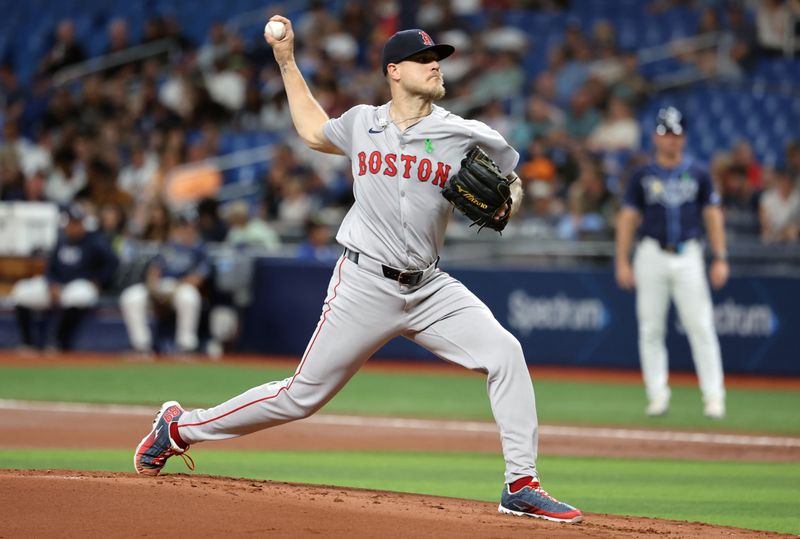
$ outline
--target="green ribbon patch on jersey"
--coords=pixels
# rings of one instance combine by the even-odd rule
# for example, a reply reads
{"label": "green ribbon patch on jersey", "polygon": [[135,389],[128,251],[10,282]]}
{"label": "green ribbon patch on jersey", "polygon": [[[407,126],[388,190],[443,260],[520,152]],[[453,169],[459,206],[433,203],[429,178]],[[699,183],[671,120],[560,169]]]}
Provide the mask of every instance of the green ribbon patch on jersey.
{"label": "green ribbon patch on jersey", "polygon": [[431,139],[430,140],[429,138],[424,140],[425,145],[425,149],[428,154],[433,153],[433,147]]}

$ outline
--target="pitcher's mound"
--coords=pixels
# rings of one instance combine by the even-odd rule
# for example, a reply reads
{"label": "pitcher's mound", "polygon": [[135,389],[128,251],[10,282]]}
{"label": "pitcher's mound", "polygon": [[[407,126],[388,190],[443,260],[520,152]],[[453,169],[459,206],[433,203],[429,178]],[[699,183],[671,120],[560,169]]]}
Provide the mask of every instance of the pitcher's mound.
{"label": "pitcher's mound", "polygon": [[576,525],[561,524],[498,514],[496,504],[458,499],[334,487],[316,486],[204,476],[168,475],[156,478],[138,477],[133,474],[52,470],[34,471],[0,470],[0,506],[4,515],[0,537],[80,537],[84,539],[122,537],[185,537],[193,539],[204,537],[330,537],[363,538],[394,537],[457,538],[549,537],[635,537],[666,534],[677,537],[774,537],[774,534],[692,523],[592,514],[586,515],[584,522]]}

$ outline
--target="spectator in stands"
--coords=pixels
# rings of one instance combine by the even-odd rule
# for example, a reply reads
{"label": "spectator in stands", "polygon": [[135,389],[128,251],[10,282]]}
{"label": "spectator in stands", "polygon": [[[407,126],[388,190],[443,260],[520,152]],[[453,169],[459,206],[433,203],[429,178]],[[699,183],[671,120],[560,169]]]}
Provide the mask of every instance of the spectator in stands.
{"label": "spectator in stands", "polygon": [[279,204],[277,215],[279,223],[284,230],[301,229],[303,225],[314,210],[312,198],[308,195],[303,183],[303,177],[299,176],[295,176],[288,179],[282,191],[282,198]]}
{"label": "spectator in stands", "polygon": [[584,158],[580,164],[580,174],[577,180],[570,186],[567,196],[567,206],[570,213],[562,219],[559,229],[561,238],[577,239],[598,238],[610,237],[613,222],[617,208],[617,203],[606,187],[598,163]]}
{"label": "spectator in stands", "polygon": [[608,108],[605,115],[598,125],[594,128],[587,139],[587,146],[591,151],[600,152],[631,151],[635,151],[639,149],[641,138],[641,132],[638,121],[634,118],[633,113],[629,105],[619,98],[613,97],[609,101]]}
{"label": "spectator in stands", "polygon": [[516,148],[526,148],[532,141],[538,137],[544,137],[554,128],[563,126],[565,119],[564,113],[557,107],[549,103],[544,99],[533,93],[527,100],[526,105],[525,116],[517,121],[512,131],[511,138]]}
{"label": "spectator in stands", "polygon": [[55,33],[54,39],[54,43],[39,65],[39,72],[51,75],[61,69],[82,61],[86,59],[86,55],[84,49],[76,40],[74,24],[68,19],[64,19],[58,23]]}
{"label": "spectator in stands", "polygon": [[18,103],[24,102],[27,93],[20,83],[18,76],[11,62],[3,59],[0,63],[0,103],[9,108],[16,107]]}
{"label": "spectator in stands", "polygon": [[552,182],[534,180],[527,184],[526,192],[527,206],[526,210],[523,214],[524,219],[520,227],[526,237],[550,239],[554,238],[563,215],[564,207],[560,200],[554,196],[554,187]]}
{"label": "spectator in stands", "polygon": [[786,173],[794,180],[796,185],[800,185],[800,142],[792,142],[787,145],[785,153],[786,165]]}
{"label": "spectator in stands", "polygon": [[[555,82],[558,101],[560,104],[570,103],[573,97],[589,78],[590,70],[590,64],[592,60],[592,52],[588,45],[584,40],[576,42],[572,57],[568,57],[564,51],[560,49],[554,49],[551,53],[554,64],[556,76]],[[558,58],[562,53],[566,57]]]}
{"label": "spectator in stands", "polygon": [[271,219],[278,219],[278,209],[284,196],[283,193],[285,186],[291,177],[296,176],[302,176],[308,172],[307,167],[299,163],[292,148],[288,144],[282,143],[274,147],[269,169],[266,179],[264,201],[267,212],[267,216]]}
{"label": "spectator in stands", "polygon": [[298,259],[303,260],[331,263],[335,262],[341,253],[341,249],[337,245],[333,243],[333,235],[331,231],[330,226],[317,216],[312,215],[305,221],[305,239],[298,248],[296,255]]}
{"label": "spectator in stands", "polygon": [[761,239],[766,242],[797,242],[800,231],[800,192],[794,179],[784,170],[775,170],[772,187],[765,191],[760,200],[759,214],[761,226]]}
{"label": "spectator in stands", "polygon": [[247,84],[244,72],[235,65],[231,65],[225,58],[217,58],[211,68],[204,73],[204,82],[211,98],[217,103],[223,106],[229,111],[235,112],[240,110],[244,106]]}
{"label": "spectator in stands", "polygon": [[132,146],[129,163],[121,169],[117,182],[119,187],[128,193],[136,200],[141,199],[145,194],[147,188],[153,180],[153,177],[158,169],[158,160],[156,156],[147,151],[146,147],[141,143],[137,142]]}
{"label": "spectator in stands", "polygon": [[134,232],[138,232],[137,236],[142,240],[150,242],[163,243],[168,240],[171,224],[169,210],[165,203],[159,200],[154,200],[148,204],[144,210],[143,218],[140,230],[135,229]]}
{"label": "spectator in stands", "polygon": [[292,127],[292,122],[290,112],[287,103],[286,91],[282,89],[280,91],[274,92],[270,95],[264,96],[260,99],[261,107],[259,113],[259,124],[261,128],[273,131],[282,131]]}
{"label": "spectator in stands", "polygon": [[725,224],[733,234],[756,236],[758,231],[757,218],[759,203],[758,192],[754,190],[748,179],[747,169],[743,165],[732,164],[727,170],[722,178],[720,195],[725,216]]}
{"label": "spectator in stands", "polygon": [[108,38],[108,45],[104,54],[110,54],[128,49],[131,46],[129,36],[129,30],[127,21],[121,17],[115,18],[109,23],[107,32]]}
{"label": "spectator in stands", "polygon": [[651,85],[639,71],[639,63],[638,58],[635,52],[626,52],[621,55],[621,59],[623,72],[618,81],[613,84],[610,89],[611,95],[619,98],[635,106],[639,105],[651,91]]}
{"label": "spectator in stands", "polygon": [[207,40],[198,50],[197,57],[197,63],[200,68],[204,70],[210,69],[214,65],[217,60],[222,59],[228,54],[227,35],[224,24],[218,21],[214,21],[209,28]]}
{"label": "spectator in stands", "polygon": [[26,199],[25,186],[25,177],[21,169],[16,153],[10,147],[0,148],[0,201],[22,201]]}
{"label": "spectator in stands", "polygon": [[114,252],[118,254],[122,251],[123,245],[126,239],[126,218],[125,213],[122,207],[112,204],[105,204],[98,209],[99,232],[103,235]]}
{"label": "spectator in stands", "polygon": [[198,327],[202,305],[201,289],[212,269],[204,247],[191,216],[179,215],[172,219],[169,241],[161,247],[157,256],[147,267],[144,283],[136,284],[125,289],[120,296],[120,306],[131,343],[136,352],[146,355],[152,353],[154,345],[147,317],[151,306],[159,313],[174,309],[176,320],[175,343],[181,352],[192,353],[198,348]]}
{"label": "spectator in stands", "polygon": [[570,99],[570,107],[567,116],[565,127],[568,134],[578,140],[583,140],[596,128],[600,121],[599,114],[592,104],[590,96],[584,88],[575,92]]}
{"label": "spectator in stands", "polygon": [[756,159],[751,145],[746,140],[741,140],[734,145],[731,151],[731,156],[733,164],[741,167],[746,170],[748,183],[753,190],[757,191],[762,188],[762,170],[761,166]]}
{"label": "spectator in stands", "polygon": [[19,165],[23,173],[26,177],[31,175],[38,171],[48,170],[51,165],[51,157],[49,148],[44,144],[39,144],[32,142],[21,135],[18,123],[12,119],[8,119],[3,127],[3,137],[2,146],[6,146],[12,149],[16,154]]}
{"label": "spectator in stands", "polygon": [[230,203],[223,207],[222,213],[229,227],[225,242],[230,245],[251,247],[271,252],[280,248],[281,242],[280,238],[276,231],[264,220],[255,216],[251,217],[247,203],[242,200]]}
{"label": "spectator in stands", "polygon": [[719,46],[725,54],[743,70],[749,69],[753,62],[757,44],[756,32],[755,28],[748,18],[744,8],[738,2],[728,2],[725,11],[727,20]]}
{"label": "spectator in stands", "polygon": [[789,25],[793,19],[792,14],[792,5],[782,0],[760,0],[756,12],[756,21],[757,37],[760,50],[760,54],[768,56],[782,56],[789,40],[790,35],[795,31]]}
{"label": "spectator in stands", "polygon": [[78,205],[71,205],[63,213],[63,232],[50,255],[45,275],[23,280],[15,284],[11,294],[15,307],[22,345],[29,348],[35,345],[33,330],[33,311],[61,311],[56,332],[56,344],[60,350],[72,349],[75,334],[86,313],[98,303],[100,290],[110,282],[117,267],[118,260],[103,236],[88,231],[84,223],[86,215]]}
{"label": "spectator in stands", "polygon": [[75,124],[80,119],[80,113],[74,103],[72,96],[67,88],[58,88],[53,91],[52,96],[46,104],[46,109],[43,113],[42,118],[42,125],[44,129],[54,134],[59,134],[69,127]]}
{"label": "spectator in stands", "polygon": [[86,187],[87,181],[82,169],[76,166],[76,155],[71,144],[65,143],[55,151],[53,158],[54,164],[45,181],[45,192],[47,199],[60,205],[69,204],[74,199],[76,194]]}
{"label": "spectator in stands", "polygon": [[503,108],[503,104],[498,100],[492,100],[485,105],[479,114],[475,115],[475,119],[483,122],[493,129],[497,131],[506,139],[510,138],[513,125],[512,120],[506,113]]}
{"label": "spectator in stands", "polygon": [[216,199],[206,198],[200,201],[197,207],[197,228],[201,238],[205,242],[219,243],[225,241],[228,234],[228,229],[225,223],[220,216],[219,211],[219,204]]}
{"label": "spectator in stands", "polygon": [[75,200],[88,200],[96,207],[109,204],[125,207],[131,207],[133,199],[130,195],[118,187],[116,171],[108,162],[100,158],[96,157],[90,161],[87,171],[86,186],[75,194]]}
{"label": "spectator in stands", "polygon": [[117,118],[121,111],[117,110],[114,105],[104,92],[105,84],[102,78],[98,75],[92,75],[87,77],[83,81],[83,88],[77,103],[80,113],[80,120],[82,125],[96,129],[106,120]]}

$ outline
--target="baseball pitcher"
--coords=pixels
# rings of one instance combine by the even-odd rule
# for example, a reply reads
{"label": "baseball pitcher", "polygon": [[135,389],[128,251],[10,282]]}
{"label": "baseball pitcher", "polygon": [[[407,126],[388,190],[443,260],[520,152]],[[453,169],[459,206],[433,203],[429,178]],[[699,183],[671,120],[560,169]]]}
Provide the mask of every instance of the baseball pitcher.
{"label": "baseball pitcher", "polygon": [[404,30],[393,35],[384,46],[381,65],[393,99],[382,106],[358,105],[332,120],[312,95],[294,60],[294,36],[289,19],[273,16],[287,28],[281,40],[264,33],[280,67],[295,128],[305,144],[318,151],[346,155],[351,159],[355,200],[336,237],[344,249],[331,278],[318,324],[293,377],[256,387],[213,408],[184,411],[175,400],[163,404],[152,429],[137,448],[133,459],[137,473],[157,475],[170,456],[184,453],[191,444],[239,436],[309,416],[329,401],[382,345],[399,335],[414,341],[445,360],[487,374],[489,399],[499,428],[506,465],[505,480],[499,511],[573,523],[583,519],[579,510],[550,496],[540,485],[536,467],[538,428],[533,388],[520,345],[473,293],[438,267],[446,227],[454,206],[480,226],[500,231],[520,204],[522,191],[514,171],[519,155],[498,133],[479,121],[465,120],[434,104],[445,92],[439,62],[455,52],[451,45],[437,44],[422,30]]}
{"label": "baseball pitcher", "polygon": [[[648,401],[646,415],[657,416],[667,414],[670,399],[667,353],[665,344],[667,316],[670,300],[674,301],[681,321],[688,337],[704,401],[704,415],[718,420],[725,416],[725,393],[720,348],[714,326],[712,301],[705,276],[702,237],[704,221],[713,257],[709,279],[715,289],[726,284],[729,272],[720,199],[706,170],[684,153],[686,123],[681,113],[672,106],[659,111],[653,139],[656,152],[652,161],[633,173],[624,198],[624,205],[618,218],[616,244],[616,279],[623,289],[637,289],[636,303],[639,337],[639,354]],[[632,265],[629,260],[634,234],[638,226],[641,236]]]}

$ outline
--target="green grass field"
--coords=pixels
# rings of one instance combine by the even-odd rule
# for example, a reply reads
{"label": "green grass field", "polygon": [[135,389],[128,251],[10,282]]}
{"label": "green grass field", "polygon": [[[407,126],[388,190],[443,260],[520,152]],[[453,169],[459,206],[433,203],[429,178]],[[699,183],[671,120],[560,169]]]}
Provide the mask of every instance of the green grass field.
{"label": "green grass field", "polygon": [[[165,400],[175,399],[187,406],[207,406],[219,403],[249,388],[271,380],[279,380],[292,375],[293,369],[219,364],[129,364],[117,366],[79,366],[40,368],[2,368],[0,379],[0,398],[101,403],[159,404]],[[635,384],[535,380],[539,418],[542,423],[655,427],[757,432],[768,434],[800,435],[800,391],[729,389],[728,416],[724,421],[712,422],[702,416],[699,389],[691,387],[673,387],[672,407],[668,416],[654,420],[643,416],[645,401],[642,387]],[[479,375],[428,373],[424,374],[367,371],[359,373],[323,410],[328,413],[492,420],[485,386],[485,378]]]}
{"label": "green grass field", "polygon": [[[545,456],[538,462],[551,493],[574,503],[586,511],[694,521],[800,534],[800,463],[702,462],[679,460],[578,458]],[[258,452],[214,450],[211,445],[192,450],[202,473],[242,477],[381,489],[497,501],[503,468],[501,455],[476,453],[360,452]],[[157,404],[166,399],[177,399],[190,406],[214,404],[257,384],[292,375],[291,369],[219,364],[129,364],[117,366],[80,366],[41,368],[0,368],[0,398],[105,403]],[[800,436],[800,392],[730,389],[728,419],[712,423],[701,416],[699,390],[676,386],[670,416],[653,421],[643,417],[644,399],[639,385],[537,380],[536,385],[540,422],[552,424],[592,424],[754,432]],[[483,377],[476,375],[361,372],[323,411],[332,413],[491,420]],[[0,450],[0,468],[61,468],[118,471],[131,471],[131,451],[119,450]],[[182,462],[173,458],[166,470],[174,472],[185,471]]]}

